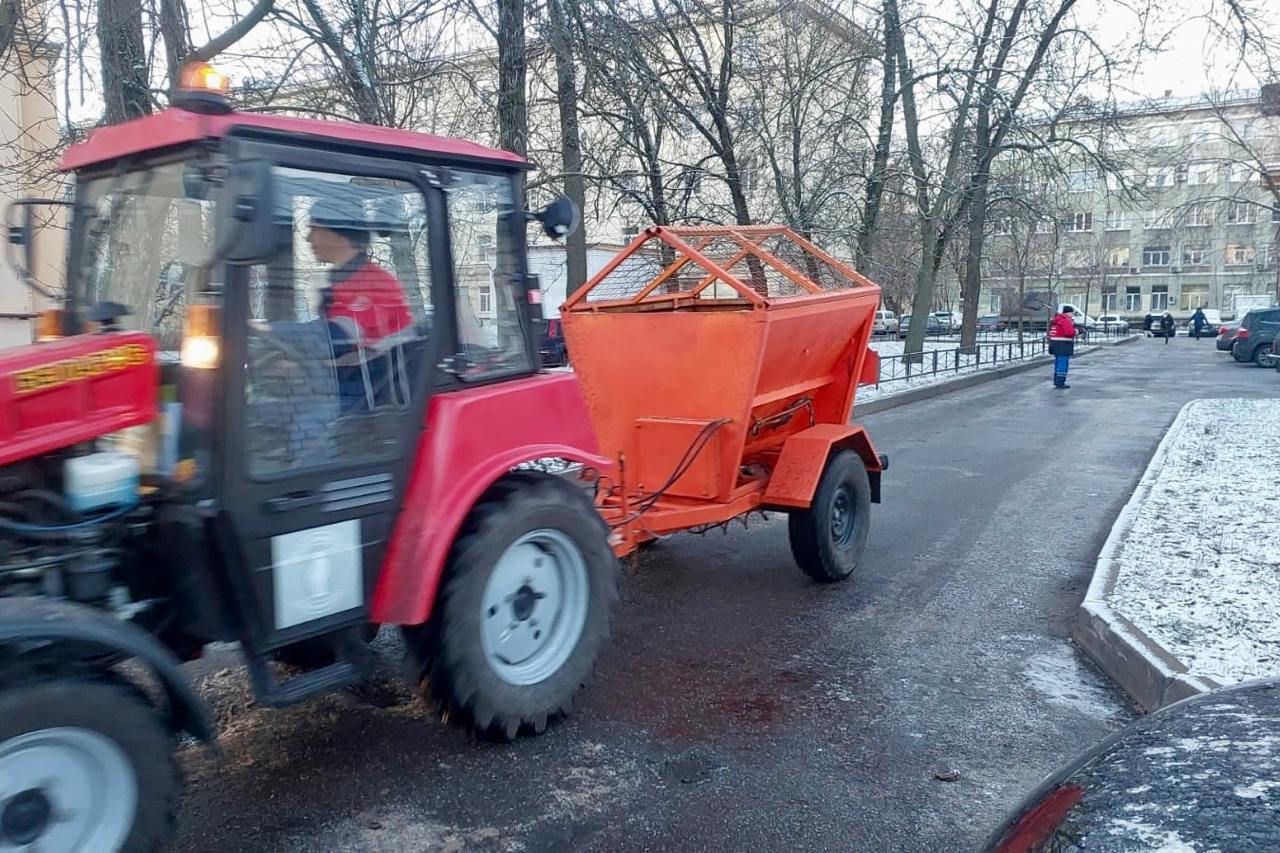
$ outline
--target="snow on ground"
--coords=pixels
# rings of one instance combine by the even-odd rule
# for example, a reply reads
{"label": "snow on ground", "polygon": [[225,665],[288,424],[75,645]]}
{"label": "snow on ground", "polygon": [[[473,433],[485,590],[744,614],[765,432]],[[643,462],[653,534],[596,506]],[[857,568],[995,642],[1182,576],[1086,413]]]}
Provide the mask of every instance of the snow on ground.
{"label": "snow on ground", "polygon": [[1115,556],[1121,566],[1108,603],[1195,673],[1225,684],[1280,673],[1280,507],[1280,484],[1276,478],[1280,456],[1280,400],[1194,400],[1176,421],[1166,442],[1166,455]]}
{"label": "snow on ground", "polygon": [[910,364],[910,376],[908,366],[901,358],[903,347],[903,341],[873,341],[870,345],[881,357],[880,373],[881,383],[877,386],[864,386],[857,391],[857,399],[863,402],[899,394],[912,390],[949,381],[961,375],[985,371],[1044,354],[1040,337],[1028,335],[1024,339],[1024,348],[1018,348],[1015,332],[1008,340],[998,342],[1000,346],[990,346],[994,341],[981,341],[978,354],[959,352],[959,339],[926,340],[922,364]]}

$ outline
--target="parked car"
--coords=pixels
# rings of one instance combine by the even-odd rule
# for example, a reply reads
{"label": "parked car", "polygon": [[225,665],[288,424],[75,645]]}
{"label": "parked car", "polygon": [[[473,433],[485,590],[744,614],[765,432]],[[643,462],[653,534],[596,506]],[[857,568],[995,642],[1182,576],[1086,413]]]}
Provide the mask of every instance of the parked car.
{"label": "parked car", "polygon": [[[940,335],[950,333],[950,328],[945,326],[935,315],[931,314],[926,317],[926,335]],[[912,319],[912,315],[902,315],[899,319],[899,325],[898,334],[899,338],[905,338],[908,333],[910,324]]]}
{"label": "parked car", "polygon": [[566,344],[559,319],[543,319],[535,321],[538,334],[539,351],[542,367],[557,367],[566,365],[568,361],[568,354]]}
{"label": "parked car", "polygon": [[1221,352],[1230,352],[1233,345],[1236,331],[1239,327],[1238,323],[1221,324],[1216,340],[1216,349]]}
{"label": "parked car", "polygon": [[1280,797],[1276,791],[1280,777],[1280,751],[1273,747],[1280,739],[1280,679],[1266,679],[1204,693],[1147,715],[1097,744],[1044,782],[1018,806],[987,841],[986,853],[1023,853],[1057,851],[1141,851],[1280,850]]}
{"label": "parked car", "polygon": [[879,310],[875,312],[873,320],[873,334],[890,334],[897,333],[900,325],[898,316],[895,312],[887,310]]}
{"label": "parked car", "polygon": [[[941,312],[933,312],[930,317],[935,318],[944,332],[955,332],[960,330],[962,322],[962,315],[952,312],[943,311]],[[932,332],[932,325],[929,330]]]}
{"label": "parked car", "polygon": [[1105,314],[1098,317],[1096,322],[1101,330],[1105,332],[1121,331],[1121,332],[1130,330],[1130,324],[1128,320],[1116,314]]}
{"label": "parked car", "polygon": [[1250,310],[1242,319],[1239,327],[1236,331],[1231,351],[1233,357],[1237,362],[1263,365],[1270,353],[1271,346],[1280,330],[1280,308]]}
{"label": "parked car", "polygon": [[991,332],[1001,332],[1007,330],[1007,324],[998,314],[986,314],[978,317],[976,326],[978,331]]}

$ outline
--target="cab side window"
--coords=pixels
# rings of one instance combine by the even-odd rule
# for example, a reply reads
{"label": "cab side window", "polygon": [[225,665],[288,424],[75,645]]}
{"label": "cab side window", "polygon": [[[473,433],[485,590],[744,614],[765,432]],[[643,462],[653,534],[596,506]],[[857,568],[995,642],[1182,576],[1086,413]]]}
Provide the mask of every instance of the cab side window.
{"label": "cab side window", "polygon": [[248,354],[245,379],[249,470],[255,476],[272,476],[305,468],[387,457],[400,452],[402,418],[413,410],[416,379],[426,362],[431,334],[432,311],[426,199],[414,184],[390,179],[279,167],[276,174],[275,250],[269,262],[250,270]]}
{"label": "cab side window", "polygon": [[469,382],[532,369],[521,322],[521,307],[516,301],[517,277],[521,272],[519,238],[522,234],[523,214],[516,206],[512,177],[460,170],[452,171],[445,187],[453,262],[459,348],[466,363],[462,375]]}

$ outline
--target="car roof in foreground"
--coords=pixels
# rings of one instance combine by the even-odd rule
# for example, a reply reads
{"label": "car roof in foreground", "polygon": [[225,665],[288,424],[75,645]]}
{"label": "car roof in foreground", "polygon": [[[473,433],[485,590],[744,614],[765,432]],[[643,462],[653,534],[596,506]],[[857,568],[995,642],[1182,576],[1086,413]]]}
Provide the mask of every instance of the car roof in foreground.
{"label": "car roof in foreground", "polygon": [[1199,695],[1146,716],[1098,744],[1047,780],[1021,804],[989,840],[988,849],[995,850],[1019,817],[1063,787],[1079,786],[1084,793],[1080,803],[1069,811],[1060,831],[1081,850],[1193,849],[1197,850],[1280,849],[1280,679],[1266,679]]}

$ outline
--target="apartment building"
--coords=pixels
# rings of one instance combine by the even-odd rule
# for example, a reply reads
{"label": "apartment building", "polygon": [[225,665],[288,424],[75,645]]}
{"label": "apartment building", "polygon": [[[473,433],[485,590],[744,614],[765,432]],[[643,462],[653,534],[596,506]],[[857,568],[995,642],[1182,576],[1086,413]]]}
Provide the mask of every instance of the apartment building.
{"label": "apartment building", "polygon": [[[1021,239],[1009,219],[996,220],[987,280],[989,294],[1011,295],[1019,278],[1022,291],[1051,291],[1092,314],[1115,313],[1134,319],[1167,310],[1184,319],[1198,307],[1215,307],[1227,315],[1274,300],[1280,289],[1280,264],[1276,263],[1280,231],[1280,186],[1273,186],[1266,176],[1280,164],[1280,86],[1223,98],[1164,99],[1124,110],[1103,124],[1086,120],[1068,123],[1062,131],[1085,140],[1121,170],[1101,170],[1092,159],[1067,169],[1064,179],[1046,193],[1056,209]],[[1011,252],[1014,239],[1022,244]]]}

